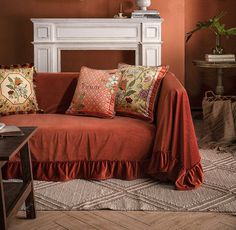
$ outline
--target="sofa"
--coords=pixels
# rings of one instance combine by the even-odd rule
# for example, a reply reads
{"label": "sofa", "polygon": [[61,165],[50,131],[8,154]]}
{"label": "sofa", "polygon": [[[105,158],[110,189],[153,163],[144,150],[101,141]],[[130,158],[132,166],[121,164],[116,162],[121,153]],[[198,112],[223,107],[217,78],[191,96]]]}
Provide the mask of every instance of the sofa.
{"label": "sofa", "polygon": [[[151,123],[143,120],[117,115],[112,119],[107,119],[85,116],[75,116],[64,114],[71,102],[80,73],[38,73],[35,77],[36,95],[39,106],[45,113],[21,114],[2,116],[0,120],[8,125],[13,124],[19,126],[38,126],[37,132],[31,139],[29,143],[31,154],[34,180],[63,181],[74,179],[94,179],[101,180],[111,178],[117,178],[125,180],[131,180],[139,178],[151,177],[163,181],[170,181],[175,184],[176,189],[187,190],[199,187],[203,181],[203,172],[192,120],[187,92],[172,72],[168,72],[162,81],[155,112],[155,121]],[[18,155],[3,168],[3,177],[8,178],[21,178],[21,167]]]}

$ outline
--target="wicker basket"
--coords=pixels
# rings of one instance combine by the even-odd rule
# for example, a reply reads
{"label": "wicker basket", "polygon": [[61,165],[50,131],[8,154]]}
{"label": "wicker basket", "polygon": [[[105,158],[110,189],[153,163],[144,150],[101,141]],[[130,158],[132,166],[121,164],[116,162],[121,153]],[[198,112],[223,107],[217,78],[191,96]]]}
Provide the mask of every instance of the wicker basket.
{"label": "wicker basket", "polygon": [[223,145],[235,145],[235,149],[236,147],[236,96],[222,96],[216,95],[211,91],[207,91],[204,98],[202,103],[203,111],[203,116],[204,132],[202,140],[202,143],[205,143],[205,145],[212,145],[215,147]]}

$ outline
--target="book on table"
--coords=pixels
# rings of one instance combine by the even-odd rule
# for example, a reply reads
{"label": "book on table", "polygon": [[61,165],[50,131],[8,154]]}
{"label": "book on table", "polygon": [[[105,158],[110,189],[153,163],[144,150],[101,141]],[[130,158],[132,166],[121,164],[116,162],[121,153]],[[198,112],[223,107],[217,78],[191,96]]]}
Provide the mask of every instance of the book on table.
{"label": "book on table", "polygon": [[235,62],[235,55],[233,54],[223,54],[219,55],[215,54],[206,54],[205,56],[205,60],[211,62]]}
{"label": "book on table", "polygon": [[[17,136],[23,136],[24,134],[22,130],[18,127],[14,125],[1,125],[0,132],[0,137],[4,137]],[[2,122],[1,124],[3,124]]]}
{"label": "book on table", "polygon": [[233,62],[234,64],[235,60],[236,59],[206,59],[207,62]]}
{"label": "book on table", "polygon": [[215,58],[219,59],[224,58],[235,58],[235,54],[205,54],[205,58]]}

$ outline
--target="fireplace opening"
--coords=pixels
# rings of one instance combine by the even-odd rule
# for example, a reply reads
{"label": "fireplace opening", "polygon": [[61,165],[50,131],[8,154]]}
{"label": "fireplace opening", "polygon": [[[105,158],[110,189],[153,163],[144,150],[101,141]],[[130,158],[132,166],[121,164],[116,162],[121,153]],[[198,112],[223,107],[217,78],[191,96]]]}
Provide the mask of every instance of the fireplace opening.
{"label": "fireplace opening", "polygon": [[133,50],[62,50],[61,53],[61,71],[64,72],[79,72],[82,66],[86,66],[91,68],[102,69],[113,69],[117,68],[118,63],[125,63],[133,65],[135,64],[135,51]]}

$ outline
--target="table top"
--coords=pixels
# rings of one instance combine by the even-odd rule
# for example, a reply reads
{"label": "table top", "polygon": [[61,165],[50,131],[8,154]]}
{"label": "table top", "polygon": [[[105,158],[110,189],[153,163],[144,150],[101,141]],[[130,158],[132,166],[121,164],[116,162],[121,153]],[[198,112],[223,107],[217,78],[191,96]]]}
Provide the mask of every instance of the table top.
{"label": "table top", "polygon": [[193,60],[193,64],[197,66],[197,67],[208,68],[236,68],[236,64],[235,60],[234,62],[210,62],[203,60]]}
{"label": "table top", "polygon": [[4,137],[1,139],[0,140],[0,161],[7,161],[17,153],[18,153],[21,148],[26,144],[31,137],[36,131],[37,127],[18,127],[23,131],[24,135],[23,136],[9,137]]}

